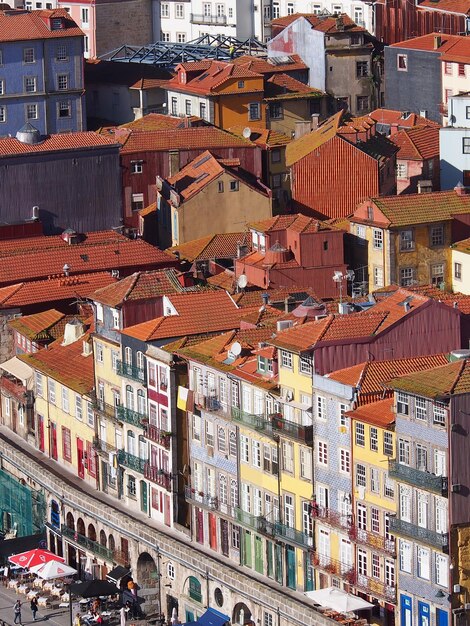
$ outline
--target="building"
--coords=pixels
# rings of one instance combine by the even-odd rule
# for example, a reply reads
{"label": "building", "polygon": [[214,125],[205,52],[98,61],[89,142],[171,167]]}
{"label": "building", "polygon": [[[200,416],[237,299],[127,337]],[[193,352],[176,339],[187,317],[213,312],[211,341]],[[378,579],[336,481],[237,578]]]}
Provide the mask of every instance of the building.
{"label": "building", "polygon": [[16,355],[34,353],[41,349],[47,347],[51,343],[63,336],[64,327],[67,322],[67,316],[63,313],[54,309],[50,309],[43,312],[30,315],[24,315],[9,322],[9,326],[14,330],[14,350]]}
{"label": "building", "polygon": [[268,220],[248,223],[252,242],[252,252],[235,260],[235,273],[237,278],[242,275],[246,276],[248,283],[263,288],[277,288],[297,286],[310,286],[320,298],[337,296],[337,287],[333,280],[334,271],[347,272],[344,260],[344,232],[325,223],[299,214],[291,216],[278,216]]}
{"label": "building", "polygon": [[364,115],[381,104],[381,72],[374,55],[375,41],[365,29],[354,22],[345,14],[334,16],[328,14],[322,15],[293,15],[273,20],[272,25],[277,32],[268,43],[268,57],[295,54],[299,55],[310,68],[309,79],[310,86],[330,95],[329,110],[330,114],[340,110],[348,110],[354,115]]}
{"label": "building", "polygon": [[217,159],[211,152],[206,151],[173,176],[163,179],[157,176],[157,206],[158,242],[161,247],[176,246],[196,238],[202,237],[215,232],[224,233],[238,231],[254,219],[266,219],[272,216],[272,191],[262,184],[260,180],[241,168],[238,159]]}
{"label": "building", "polygon": [[338,4],[333,3],[328,0],[324,2],[320,1],[312,2],[305,0],[296,0],[294,3],[287,0],[278,0],[273,3],[272,10],[272,37],[276,36],[280,31],[285,23],[300,16],[311,18],[314,16],[334,16],[344,13],[359,26],[363,27],[372,33],[375,26],[374,22],[373,13],[370,8],[366,3],[361,1],[345,2]]}
{"label": "building", "polygon": [[452,618],[451,609],[464,613],[468,582],[461,569],[468,542],[468,517],[465,464],[461,463],[466,454],[466,444],[459,433],[465,422],[464,416],[469,397],[468,376],[468,360],[455,358],[451,353],[451,364],[394,379],[390,384],[394,391],[395,432],[397,449],[396,459],[389,463],[389,474],[396,481],[398,493],[398,508],[396,517],[390,518],[390,530],[398,539],[398,615],[401,624],[414,623],[421,625],[432,619],[437,624],[449,624]]}
{"label": "building", "polygon": [[[103,230],[119,224],[122,216],[122,205],[120,183],[119,146],[115,141],[92,132],[63,133],[43,136],[35,127],[28,123],[22,127],[16,136],[0,138],[0,219],[5,222],[26,221],[39,218],[45,234],[56,234],[67,228],[80,232]],[[88,181],[88,185],[82,185],[77,194],[77,176]],[[25,180],[30,180],[30,185],[23,184]]]}
{"label": "building", "polygon": [[440,164],[439,160],[440,140],[440,130],[438,126],[417,126],[409,129],[402,129],[390,138],[399,148],[396,157],[397,194],[406,193],[416,193],[420,191],[440,191]]}
{"label": "building", "polygon": [[[470,56],[467,50],[467,37],[448,34],[443,35],[437,32],[399,42],[385,48],[385,73],[386,77],[385,106],[388,108],[414,112],[439,123],[446,120],[448,100],[451,95],[468,90],[469,84],[466,78]],[[430,79],[424,80],[424,75]]]}
{"label": "building", "polygon": [[[395,168],[397,147],[390,141],[378,133],[375,121],[366,117],[343,123],[343,113],[339,112],[317,128],[289,144],[286,149],[286,163],[290,170],[292,194],[294,205],[297,209],[308,214],[331,218],[345,217],[353,212],[359,202],[363,201],[368,195],[386,195],[395,193]],[[332,194],[333,179],[331,174],[334,170],[336,180],[341,181]]]}
{"label": "building", "polygon": [[470,295],[470,288],[468,285],[467,278],[470,274],[470,239],[466,239],[455,243],[451,246],[452,272],[452,291],[459,292]]}
{"label": "building", "polygon": [[2,70],[0,74],[1,95],[0,110],[0,134],[4,136],[14,135],[27,123],[33,124],[44,135],[62,132],[85,131],[86,125],[83,68],[84,34],[77,24],[64,9],[44,10],[33,11],[15,10],[3,10],[0,14],[0,42],[2,49]]}
{"label": "building", "polygon": [[448,101],[448,125],[440,129],[440,152],[441,190],[451,189],[460,184],[466,186],[470,184],[470,147],[470,122],[469,118],[470,112],[470,96],[465,94],[451,96]]}
{"label": "building", "polygon": [[470,201],[465,192],[465,188],[458,188],[451,191],[404,195],[392,197],[370,199],[359,205],[350,219],[351,231],[357,238],[357,245],[368,247],[369,290],[394,283],[405,287],[416,284],[451,285],[451,273],[450,246],[455,240],[456,235],[468,232],[468,213],[470,209]]}
{"label": "building", "polygon": [[410,111],[399,111],[381,108],[380,108],[370,112],[369,116],[377,122],[377,132],[389,137],[401,130],[408,130],[416,126],[421,126],[425,125],[430,126],[438,126],[438,124],[424,117],[422,117]]}

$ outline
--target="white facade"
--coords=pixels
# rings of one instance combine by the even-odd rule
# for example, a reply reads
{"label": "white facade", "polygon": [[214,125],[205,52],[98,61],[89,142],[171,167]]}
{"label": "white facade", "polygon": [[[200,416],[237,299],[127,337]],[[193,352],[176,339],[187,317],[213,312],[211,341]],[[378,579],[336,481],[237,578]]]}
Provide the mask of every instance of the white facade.
{"label": "white facade", "polygon": [[470,295],[470,254],[453,248],[452,253],[452,291]]}
{"label": "white facade", "polygon": [[368,4],[359,0],[273,0],[272,5],[272,19],[296,13],[309,13],[318,14],[326,10],[331,14],[340,13],[346,13],[356,24],[365,28],[372,34],[374,34],[374,9],[372,3]]}
{"label": "white facade", "polygon": [[453,189],[459,182],[466,186],[470,186],[470,95],[460,95],[448,98],[448,126],[440,129],[440,157],[441,179],[441,190]]}
{"label": "white facade", "polygon": [[183,116],[196,115],[214,124],[214,114],[213,105],[209,98],[202,96],[193,95],[169,90],[167,93],[167,110],[169,115],[185,117]]}
{"label": "white facade", "polygon": [[470,64],[459,63],[455,62],[442,62],[442,100],[443,106],[442,110],[443,116],[443,125],[445,126],[449,124],[448,115],[449,101],[452,96],[470,91]]}

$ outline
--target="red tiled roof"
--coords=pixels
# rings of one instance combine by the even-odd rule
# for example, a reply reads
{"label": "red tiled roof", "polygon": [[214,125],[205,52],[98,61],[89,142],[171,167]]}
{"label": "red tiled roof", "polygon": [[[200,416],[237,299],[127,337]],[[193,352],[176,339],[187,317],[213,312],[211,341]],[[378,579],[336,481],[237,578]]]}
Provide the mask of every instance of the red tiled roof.
{"label": "red tiled roof", "polygon": [[238,244],[242,242],[247,246],[249,251],[251,248],[251,238],[244,232],[237,232],[233,233],[226,233],[211,235],[195,240],[189,241],[180,245],[169,248],[168,252],[173,253],[177,252],[180,259],[192,262],[198,260],[209,260],[219,258],[233,259],[237,256]]}
{"label": "red tiled roof", "polygon": [[337,17],[331,16],[319,16],[309,13],[296,13],[294,14],[274,19],[271,23],[274,26],[286,27],[296,20],[303,17],[309,21],[313,29],[329,34],[340,34],[350,32],[364,32],[365,29],[355,24],[351,18],[345,13],[341,14],[343,24],[342,28],[338,29]]}
{"label": "red tiled roof", "polygon": [[467,15],[470,11],[470,0],[423,0],[418,6],[417,4],[418,9],[424,8],[425,9],[432,9],[445,12],[463,14]]}
{"label": "red tiled roof", "polygon": [[262,295],[266,293],[269,297],[269,303],[280,303],[284,304],[286,299],[291,303],[300,303],[306,300],[309,296],[318,299],[312,288],[299,286],[293,286],[289,288],[270,289],[247,291],[241,292],[232,296],[240,307],[250,307],[256,305],[261,306],[263,303]]}
{"label": "red tiled roof", "polygon": [[435,158],[439,156],[439,127],[435,126],[418,126],[413,128],[400,130],[396,134],[392,135],[391,139],[399,148],[397,155],[397,159],[408,160],[425,160]]}
{"label": "red tiled roof", "polygon": [[120,125],[119,128],[129,129],[133,131],[149,131],[174,129],[189,128],[203,126],[208,126],[209,124],[200,118],[195,116],[186,117],[184,118],[168,115],[153,113],[149,113],[141,118]]}
{"label": "red tiled roof", "polygon": [[[61,235],[50,235],[46,236],[38,236],[18,239],[2,240],[0,246],[0,258],[8,256],[54,249],[69,249],[70,245],[65,241]],[[79,235],[81,238],[80,243],[74,245],[84,248],[87,246],[93,246],[104,243],[114,243],[118,241],[125,241],[127,238],[113,230],[106,230],[104,231],[95,231]]]}
{"label": "red tiled roof", "polygon": [[466,359],[461,359],[443,366],[397,378],[390,381],[389,386],[394,389],[405,391],[415,395],[431,398],[447,397],[453,395],[470,393],[470,360]]}
{"label": "red tiled roof", "polygon": [[68,300],[74,300],[78,298],[88,298],[97,289],[117,281],[107,272],[97,272],[92,274],[83,274],[65,279],[64,277],[45,280],[37,280],[15,284],[0,288],[0,309],[19,308],[35,304],[48,303],[52,304]]}
{"label": "red tiled roof", "polygon": [[369,114],[369,117],[375,120],[376,122],[388,125],[396,125],[400,128],[410,128],[419,125],[424,125],[440,127],[438,123],[411,112],[407,112],[406,118],[404,112],[395,110],[380,108],[381,109],[376,109]]}
{"label": "red tiled roof", "polygon": [[360,405],[368,403],[377,399],[383,396],[385,383],[395,377],[413,372],[425,370],[446,364],[448,362],[446,354],[434,355],[383,361],[367,361],[354,366],[335,371],[326,376],[343,384],[352,386],[358,388],[358,402]]}
{"label": "red tiled roof", "polygon": [[[175,149],[192,149],[196,148],[207,149],[215,149],[219,147],[255,147],[251,142],[241,137],[237,137],[221,129],[214,127],[193,127],[155,131],[144,131],[124,132],[121,154],[149,151],[163,151]],[[116,140],[121,141],[120,137],[116,131]]]}
{"label": "red tiled roof", "polygon": [[129,300],[143,300],[156,297],[162,295],[168,295],[174,293],[181,293],[184,289],[179,282],[177,277],[177,273],[173,268],[146,272],[137,272],[113,284],[107,286],[96,291],[91,295],[92,299],[107,306],[116,307]]}
{"label": "red tiled roof", "polygon": [[[27,11],[0,11],[0,42],[63,38],[66,37],[83,37],[84,33],[72,19],[65,9],[55,9],[53,10]],[[47,24],[48,20],[52,18],[63,18],[64,22],[64,28],[51,31]]]}
{"label": "red tiled roof", "polygon": [[260,232],[269,233],[275,231],[284,230],[288,229],[300,233],[309,233],[327,230],[334,230],[330,225],[325,222],[300,214],[295,214],[293,215],[279,215],[269,219],[250,223],[248,227]]}
{"label": "red tiled roof", "polygon": [[[32,238],[29,249],[25,247],[26,241],[21,241],[18,250],[14,250],[13,245],[14,240],[3,242],[0,251],[0,257],[3,261],[0,265],[0,284],[4,284],[39,279],[54,275],[63,277],[63,266],[68,263],[71,277],[77,274],[87,273],[109,270],[118,270],[125,271],[129,268],[141,267],[145,269],[155,269],[162,266],[174,266],[177,262],[173,256],[154,247],[142,240],[130,240],[115,234],[114,241],[110,239],[95,244],[87,243],[68,245],[62,241],[63,246],[59,244],[60,237],[54,237],[56,245],[45,245],[43,238]],[[43,239],[43,246],[38,247],[38,239]],[[9,253],[3,243],[8,244]]]}
{"label": "red tiled roof", "polygon": [[[280,132],[267,129],[252,128],[249,140],[263,148],[272,148],[285,146],[292,141],[292,138]],[[229,132],[240,137],[243,137],[243,132],[246,127],[242,126],[233,126],[228,129]]]}
{"label": "red tiled roof", "polygon": [[287,60],[277,63],[273,63],[270,57],[257,57],[248,55],[244,55],[235,58],[231,63],[235,65],[243,65],[256,73],[262,74],[279,73],[308,69],[308,68],[299,55],[293,54],[292,55],[288,55]]}
{"label": "red tiled roof", "polygon": [[240,311],[232,299],[226,292],[220,291],[189,293],[170,296],[169,300],[179,314],[162,317],[127,328],[123,333],[143,341],[155,341],[174,338],[182,336],[223,331],[238,328],[240,324]]}
{"label": "red tiled roof", "polygon": [[387,427],[395,422],[395,415],[393,409],[393,398],[386,398],[386,399],[374,402],[360,407],[354,410],[348,411],[345,414],[352,419],[382,427]]}
{"label": "red tiled roof", "polygon": [[274,99],[279,100],[289,99],[293,98],[318,97],[325,95],[321,90],[309,86],[284,73],[275,74],[266,81],[265,90],[265,100],[270,100]]}
{"label": "red tiled roof", "polygon": [[233,294],[236,288],[236,284],[235,277],[233,270],[226,269],[225,271],[215,275],[211,276],[206,279],[208,284],[213,287],[225,290],[232,294]]}
{"label": "red tiled roof", "polygon": [[[252,71],[247,67],[230,63],[224,61],[212,60],[210,66],[193,78],[184,83],[179,82],[178,76],[168,81],[165,87],[169,90],[181,91],[185,93],[193,93],[201,95],[212,95],[221,93],[219,88],[230,81],[257,78],[261,80],[262,75]],[[248,93],[255,92],[263,92],[262,82],[258,88],[251,82],[247,82],[244,86],[237,89],[237,93],[244,92]],[[185,65],[186,70],[189,65]]]}
{"label": "red tiled roof", "polygon": [[[433,52],[440,54],[446,53],[448,51],[459,41],[465,37],[457,35],[449,35],[441,33],[431,33],[392,44],[391,47],[406,49],[412,49]],[[436,49],[435,44],[435,38],[440,36],[441,40],[440,46]]]}
{"label": "red tiled roof", "polygon": [[0,156],[8,157],[22,154],[37,153],[72,150],[100,148],[105,147],[112,147],[118,144],[112,139],[92,131],[85,132],[61,133],[47,136],[40,143],[34,144],[24,143],[13,137],[6,137],[0,138]]}
{"label": "red tiled roof", "polygon": [[9,322],[10,327],[31,339],[34,339],[38,334],[48,330],[53,326],[57,325],[65,316],[65,314],[54,309],[49,309],[49,310],[25,316],[22,316],[14,319]]}
{"label": "red tiled roof", "polygon": [[[463,37],[460,37],[451,48],[442,55],[442,61],[465,63],[468,64],[470,63],[470,46],[469,41],[467,36]],[[470,4],[468,4],[467,13],[470,12]]]}

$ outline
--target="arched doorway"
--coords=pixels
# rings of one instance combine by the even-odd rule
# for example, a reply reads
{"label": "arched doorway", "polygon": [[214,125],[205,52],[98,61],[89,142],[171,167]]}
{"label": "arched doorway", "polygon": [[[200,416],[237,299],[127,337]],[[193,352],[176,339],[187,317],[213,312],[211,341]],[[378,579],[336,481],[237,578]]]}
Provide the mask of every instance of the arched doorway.
{"label": "arched doorway", "polygon": [[100,545],[107,547],[107,539],[106,534],[104,530],[101,530],[100,533]]}
{"label": "arched doorway", "polygon": [[68,512],[66,516],[66,524],[67,528],[72,529],[70,530],[75,530],[75,523],[73,514],[70,512]]}
{"label": "arched doorway", "polygon": [[108,547],[114,554],[115,548],[115,540],[113,535],[111,533],[108,538]]}
{"label": "arched doorway", "polygon": [[96,542],[96,530],[93,524],[90,523],[88,526],[88,531],[87,535],[89,539]]}
{"label": "arched doorway", "polygon": [[78,518],[77,523],[77,531],[80,535],[85,536],[86,534],[85,530],[85,526],[84,522],[82,518]]}
{"label": "arched doorway", "polygon": [[252,623],[252,615],[250,609],[243,603],[237,603],[233,609],[232,620],[232,624],[236,625],[244,626]]}
{"label": "arched doorway", "polygon": [[146,552],[142,552],[139,556],[137,563],[137,581],[140,586],[144,588],[154,588],[158,586],[158,580],[159,574],[157,566],[153,558]]}

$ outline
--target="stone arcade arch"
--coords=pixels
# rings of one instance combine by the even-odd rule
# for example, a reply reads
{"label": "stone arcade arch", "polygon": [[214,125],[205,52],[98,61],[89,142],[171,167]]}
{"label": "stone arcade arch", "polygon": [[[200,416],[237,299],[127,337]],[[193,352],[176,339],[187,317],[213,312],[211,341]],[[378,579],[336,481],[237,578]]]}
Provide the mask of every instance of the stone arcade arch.
{"label": "stone arcade arch", "polygon": [[154,588],[158,586],[158,580],[159,574],[157,565],[151,555],[146,552],[144,552],[139,555],[137,563],[136,578],[139,585],[144,588]]}
{"label": "stone arcade arch", "polygon": [[235,625],[246,626],[244,625],[252,624],[252,614],[249,608],[245,604],[240,602],[236,604],[233,610],[232,617],[232,624]]}
{"label": "stone arcade arch", "polygon": [[104,530],[101,530],[100,533],[100,537],[99,542],[101,546],[107,547],[107,538],[106,534]]}

